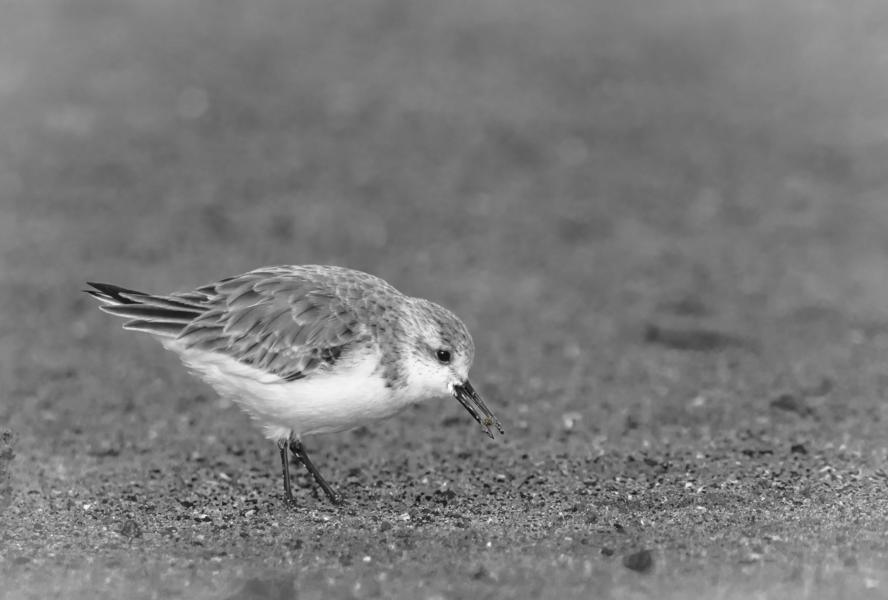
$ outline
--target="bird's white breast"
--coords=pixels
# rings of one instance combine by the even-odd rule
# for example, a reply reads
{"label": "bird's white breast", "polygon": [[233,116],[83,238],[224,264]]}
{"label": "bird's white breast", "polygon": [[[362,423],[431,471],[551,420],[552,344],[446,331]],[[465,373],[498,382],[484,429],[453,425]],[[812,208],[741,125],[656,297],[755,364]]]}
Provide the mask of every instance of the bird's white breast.
{"label": "bird's white breast", "polygon": [[239,362],[224,354],[193,349],[184,349],[172,340],[164,345],[179,353],[184,363],[217,391],[221,396],[232,399],[264,427],[266,437],[275,440],[289,437],[291,430],[294,436],[342,431],[350,429],[371,421],[391,416],[411,404],[411,399],[388,388],[378,366],[380,358],[378,352],[368,352],[350,360],[337,363],[330,371],[313,373],[303,379],[285,381],[275,375]]}

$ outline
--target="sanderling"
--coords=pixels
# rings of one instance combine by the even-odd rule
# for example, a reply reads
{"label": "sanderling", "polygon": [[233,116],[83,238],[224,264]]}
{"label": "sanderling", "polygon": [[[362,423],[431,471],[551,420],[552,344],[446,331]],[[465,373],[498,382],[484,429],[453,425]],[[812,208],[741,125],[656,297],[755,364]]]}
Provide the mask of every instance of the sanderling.
{"label": "sanderling", "polygon": [[492,438],[492,425],[502,434],[504,430],[469,382],[468,373],[474,358],[474,343],[464,323],[452,312],[426,299],[405,296],[385,281],[369,274],[339,266],[268,266],[187,291],[161,295],[148,294],[108,284],[88,282],[95,289],[85,291],[101,301],[103,311],[129,319],[122,327],[152,334],[181,357],[185,365],[225,397],[232,399],[263,427],[266,437],[277,442],[282,463],[285,500],[294,504],[290,479],[289,452],[302,462],[334,505],[342,501],[310,461],[302,442],[303,435],[344,431],[392,415],[413,404],[440,396],[454,396]]}

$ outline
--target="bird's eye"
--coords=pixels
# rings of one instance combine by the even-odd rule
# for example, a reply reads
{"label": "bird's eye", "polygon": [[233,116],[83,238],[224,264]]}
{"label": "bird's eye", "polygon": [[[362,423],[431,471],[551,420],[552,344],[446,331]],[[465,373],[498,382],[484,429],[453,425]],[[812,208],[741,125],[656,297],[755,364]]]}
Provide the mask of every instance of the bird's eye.
{"label": "bird's eye", "polygon": [[451,352],[444,349],[440,349],[436,351],[436,357],[439,362],[443,364],[448,364],[451,360]]}

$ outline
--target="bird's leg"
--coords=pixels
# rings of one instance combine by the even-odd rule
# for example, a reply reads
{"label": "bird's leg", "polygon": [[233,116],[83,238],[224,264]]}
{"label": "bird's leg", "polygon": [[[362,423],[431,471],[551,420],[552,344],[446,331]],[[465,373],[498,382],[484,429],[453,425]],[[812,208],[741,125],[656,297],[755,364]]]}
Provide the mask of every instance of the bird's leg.
{"label": "bird's leg", "polygon": [[332,504],[337,505],[342,504],[343,500],[342,496],[333,490],[311,461],[307,454],[301,441],[291,437],[289,447],[298,460],[299,459],[321,487]]}
{"label": "bird's leg", "polygon": [[288,440],[284,439],[278,441],[278,445],[280,452],[283,474],[284,492],[285,500],[290,506],[295,506],[296,502],[292,492],[289,463],[289,447]]}

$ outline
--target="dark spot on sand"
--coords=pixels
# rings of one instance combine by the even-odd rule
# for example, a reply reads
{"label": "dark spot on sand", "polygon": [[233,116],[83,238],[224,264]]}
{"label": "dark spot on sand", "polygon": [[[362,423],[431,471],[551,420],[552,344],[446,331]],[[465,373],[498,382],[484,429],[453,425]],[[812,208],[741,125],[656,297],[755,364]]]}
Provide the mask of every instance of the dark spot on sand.
{"label": "dark spot on sand", "polygon": [[751,345],[749,340],[733,333],[692,325],[683,326],[648,323],[645,329],[644,338],[646,342],[684,351],[712,351],[747,347]]}
{"label": "dark spot on sand", "polygon": [[623,565],[629,569],[641,573],[645,573],[651,570],[654,564],[652,552],[646,549],[624,556],[623,559]]}

